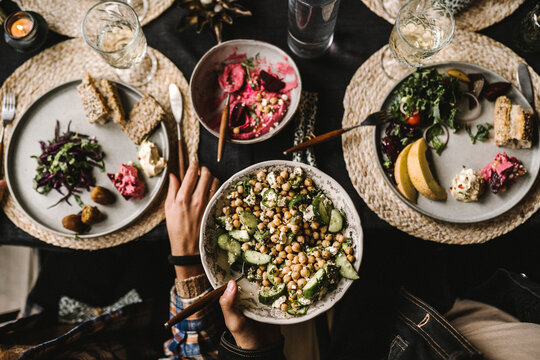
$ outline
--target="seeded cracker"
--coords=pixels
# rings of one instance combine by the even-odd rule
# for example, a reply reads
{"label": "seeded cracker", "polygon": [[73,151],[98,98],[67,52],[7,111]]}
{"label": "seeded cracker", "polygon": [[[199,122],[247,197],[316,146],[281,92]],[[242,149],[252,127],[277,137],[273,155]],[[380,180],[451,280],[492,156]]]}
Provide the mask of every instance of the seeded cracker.
{"label": "seeded cracker", "polygon": [[160,122],[166,118],[166,113],[156,100],[151,95],[145,95],[140,100],[132,109],[130,112],[129,120],[124,124],[119,124],[121,128],[135,144],[139,145],[142,141]]}

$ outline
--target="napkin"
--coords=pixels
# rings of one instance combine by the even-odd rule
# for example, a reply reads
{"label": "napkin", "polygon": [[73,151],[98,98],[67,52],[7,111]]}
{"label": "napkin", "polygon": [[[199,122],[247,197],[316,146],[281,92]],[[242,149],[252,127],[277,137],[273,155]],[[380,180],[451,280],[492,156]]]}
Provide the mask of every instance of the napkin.
{"label": "napkin", "polygon": [[[302,91],[300,102],[296,113],[294,117],[295,126],[294,139],[294,145],[297,145],[311,138],[315,137],[314,132],[315,123],[317,111],[318,94],[313,92]],[[313,149],[311,147],[304,150],[294,152],[292,159],[294,161],[306,163],[317,168],[317,166]]]}

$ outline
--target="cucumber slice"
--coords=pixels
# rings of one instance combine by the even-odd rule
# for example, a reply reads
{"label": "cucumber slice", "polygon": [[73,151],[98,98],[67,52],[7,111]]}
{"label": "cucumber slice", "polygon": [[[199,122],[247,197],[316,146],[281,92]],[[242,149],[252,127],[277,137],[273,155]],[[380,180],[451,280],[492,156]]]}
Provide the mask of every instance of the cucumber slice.
{"label": "cucumber slice", "polygon": [[270,238],[270,232],[268,231],[263,232],[257,231],[256,231],[253,237],[254,237],[255,240],[262,244],[265,244],[267,239]]}
{"label": "cucumber slice", "polygon": [[250,236],[247,230],[233,230],[228,232],[229,236],[230,236],[236,240],[240,241],[245,242],[250,240]]}
{"label": "cucumber slice", "polygon": [[324,224],[328,224],[330,220],[330,217],[329,212],[332,210],[327,208],[324,204],[323,198],[319,196],[314,199],[312,203],[313,209],[314,212],[316,217],[320,219],[320,221]]}
{"label": "cucumber slice", "polygon": [[254,265],[264,265],[268,264],[271,260],[271,256],[268,254],[264,254],[257,251],[251,250],[246,250],[243,254],[243,259],[248,263]]}
{"label": "cucumber slice", "polygon": [[278,285],[276,285],[269,289],[264,289],[259,292],[259,302],[266,305],[270,305],[279,298],[285,293],[286,288],[284,283]]}
{"label": "cucumber slice", "polygon": [[329,228],[328,226],[328,231],[332,233],[336,233],[342,230],[343,226],[343,217],[340,212],[336,209],[332,209],[330,219]]}
{"label": "cucumber slice", "polygon": [[218,224],[219,225],[224,228],[226,227],[226,222],[228,217],[227,215],[223,215],[223,216],[216,217],[215,219]]}
{"label": "cucumber slice", "polygon": [[339,271],[341,276],[347,279],[355,280],[359,278],[357,271],[355,270],[353,266],[348,260],[346,256],[343,252],[339,252],[336,257],[335,262],[338,267],[339,267]]}
{"label": "cucumber slice", "polygon": [[316,272],[304,286],[302,289],[302,293],[305,298],[309,299],[313,298],[315,294],[319,291],[325,279],[326,273],[323,267]]}
{"label": "cucumber slice", "polygon": [[239,253],[237,254],[230,251],[227,252],[228,259],[228,263],[229,265],[233,265],[239,259],[240,255]]}
{"label": "cucumber slice", "polygon": [[307,196],[303,194],[297,194],[289,201],[288,206],[291,209],[297,209],[299,205],[307,201]]}
{"label": "cucumber slice", "polygon": [[307,312],[308,306],[303,306],[295,309],[291,307],[290,306],[287,310],[287,313],[294,316],[301,316],[306,314]]}
{"label": "cucumber slice", "polygon": [[241,254],[241,246],[239,242],[233,239],[231,239],[227,233],[223,233],[225,234],[221,234],[218,238],[218,246],[222,249],[238,256]]}
{"label": "cucumber slice", "polygon": [[248,211],[243,211],[239,213],[239,217],[240,221],[246,228],[249,234],[251,235],[257,231],[258,220],[256,216],[252,213]]}
{"label": "cucumber slice", "polygon": [[267,274],[269,282],[273,284],[273,285],[277,285],[276,284],[274,281],[275,277],[278,273],[279,269],[278,268],[275,264],[269,263],[267,266]]}

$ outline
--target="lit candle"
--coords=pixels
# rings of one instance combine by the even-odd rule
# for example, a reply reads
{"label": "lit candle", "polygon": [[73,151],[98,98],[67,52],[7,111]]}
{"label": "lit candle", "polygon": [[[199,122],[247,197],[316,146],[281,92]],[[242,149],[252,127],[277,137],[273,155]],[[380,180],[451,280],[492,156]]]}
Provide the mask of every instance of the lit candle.
{"label": "lit candle", "polygon": [[13,22],[10,29],[11,34],[16,38],[19,38],[24,37],[29,34],[32,30],[34,25],[34,23],[31,18],[27,17],[21,17]]}

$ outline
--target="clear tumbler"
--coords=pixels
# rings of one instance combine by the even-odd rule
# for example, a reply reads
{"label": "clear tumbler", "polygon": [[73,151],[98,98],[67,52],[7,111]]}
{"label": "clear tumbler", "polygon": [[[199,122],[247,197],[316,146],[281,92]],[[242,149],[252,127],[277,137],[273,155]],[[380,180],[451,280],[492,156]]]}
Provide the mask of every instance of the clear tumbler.
{"label": "clear tumbler", "polygon": [[340,0],[288,0],[288,44],[290,49],[299,56],[305,58],[313,58],[321,55],[329,48],[332,43]]}

